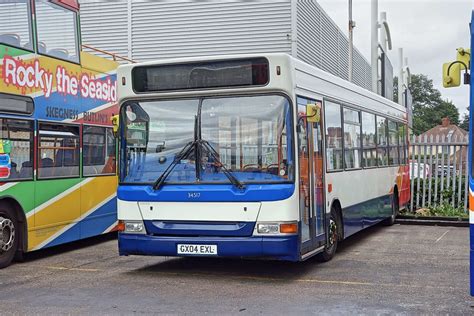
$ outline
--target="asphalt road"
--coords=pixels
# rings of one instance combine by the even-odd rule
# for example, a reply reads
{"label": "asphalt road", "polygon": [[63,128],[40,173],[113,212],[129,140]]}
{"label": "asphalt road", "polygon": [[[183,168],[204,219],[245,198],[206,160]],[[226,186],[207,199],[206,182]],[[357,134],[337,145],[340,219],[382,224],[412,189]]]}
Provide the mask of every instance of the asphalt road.
{"label": "asphalt road", "polygon": [[30,254],[25,262],[0,270],[0,314],[7,314],[187,314],[349,314],[474,314],[474,301],[469,295],[469,245],[467,228],[394,225],[390,227],[375,227],[350,238],[340,246],[340,250],[332,262],[322,263],[311,260],[301,263],[291,263],[268,261],[208,259],[202,258],[123,257],[117,256],[117,242],[111,236],[92,239]]}

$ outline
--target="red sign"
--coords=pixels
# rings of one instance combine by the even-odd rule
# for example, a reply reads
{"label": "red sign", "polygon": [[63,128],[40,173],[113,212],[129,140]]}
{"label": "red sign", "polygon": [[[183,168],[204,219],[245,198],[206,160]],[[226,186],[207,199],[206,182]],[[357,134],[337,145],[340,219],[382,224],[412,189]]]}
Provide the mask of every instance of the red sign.
{"label": "red sign", "polygon": [[79,11],[79,4],[78,0],[52,0],[52,2],[57,4],[63,7],[74,10],[75,11]]}

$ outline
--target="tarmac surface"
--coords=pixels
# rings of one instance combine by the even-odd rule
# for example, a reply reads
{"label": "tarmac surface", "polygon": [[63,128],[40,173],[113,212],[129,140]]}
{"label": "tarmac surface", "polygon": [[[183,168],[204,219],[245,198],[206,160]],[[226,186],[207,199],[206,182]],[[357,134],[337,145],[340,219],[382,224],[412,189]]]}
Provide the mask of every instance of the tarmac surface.
{"label": "tarmac surface", "polygon": [[117,243],[113,235],[99,237],[29,254],[25,262],[16,264],[0,271],[0,314],[250,314],[378,314],[474,314],[474,300],[469,295],[469,251],[468,228],[450,227],[395,225],[391,227],[377,226],[355,235],[342,243],[335,258],[327,263],[319,263],[313,259],[299,263],[229,259],[142,257],[138,256],[118,257]]}

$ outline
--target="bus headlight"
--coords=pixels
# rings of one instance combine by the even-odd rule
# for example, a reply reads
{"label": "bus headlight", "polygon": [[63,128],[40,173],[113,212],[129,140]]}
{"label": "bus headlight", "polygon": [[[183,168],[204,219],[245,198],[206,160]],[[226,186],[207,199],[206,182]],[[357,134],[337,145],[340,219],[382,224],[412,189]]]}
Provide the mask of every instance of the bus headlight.
{"label": "bus headlight", "polygon": [[258,223],[257,226],[257,233],[262,235],[265,234],[265,235],[270,234],[274,235],[283,234],[297,234],[298,232],[298,224],[295,222],[287,222],[283,223]]}
{"label": "bus headlight", "polygon": [[257,227],[257,232],[260,234],[278,234],[279,232],[279,224],[258,224]]}
{"label": "bus headlight", "polygon": [[123,221],[123,230],[121,230],[125,233],[140,233],[144,234],[145,232],[145,230],[143,222],[139,221]]}

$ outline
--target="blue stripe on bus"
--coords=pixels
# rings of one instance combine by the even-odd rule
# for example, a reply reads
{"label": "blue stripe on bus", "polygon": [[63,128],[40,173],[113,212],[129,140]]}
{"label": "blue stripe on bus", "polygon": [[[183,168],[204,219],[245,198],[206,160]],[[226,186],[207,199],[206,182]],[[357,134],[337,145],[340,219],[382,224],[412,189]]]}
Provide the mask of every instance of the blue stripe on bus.
{"label": "blue stripe on bus", "polygon": [[183,237],[153,236],[138,234],[129,234],[119,233],[119,251],[120,255],[140,255],[177,256],[177,244],[184,244],[217,245],[217,252],[219,257],[245,257],[268,258],[290,261],[299,261],[299,240],[298,236],[260,237]]}
{"label": "blue stripe on bus", "polygon": [[117,207],[117,201],[115,197],[106,203],[80,221],[76,223],[56,238],[44,246],[43,248],[54,246],[84,238],[100,235],[117,220],[117,215],[116,211]]}
{"label": "blue stripe on bus", "polygon": [[295,188],[295,184],[248,184],[243,192],[230,184],[206,185],[173,185],[169,184],[156,191],[149,185],[120,185],[118,189],[117,197],[121,200],[134,202],[139,201],[144,201],[151,202],[155,201],[166,202],[248,202],[275,201],[287,199],[293,195]]}
{"label": "blue stripe on bus", "polygon": [[342,210],[344,229],[344,238],[356,233],[364,228],[374,225],[383,220],[391,216],[392,212],[391,205],[391,196],[390,194],[356,204],[345,208]]}

